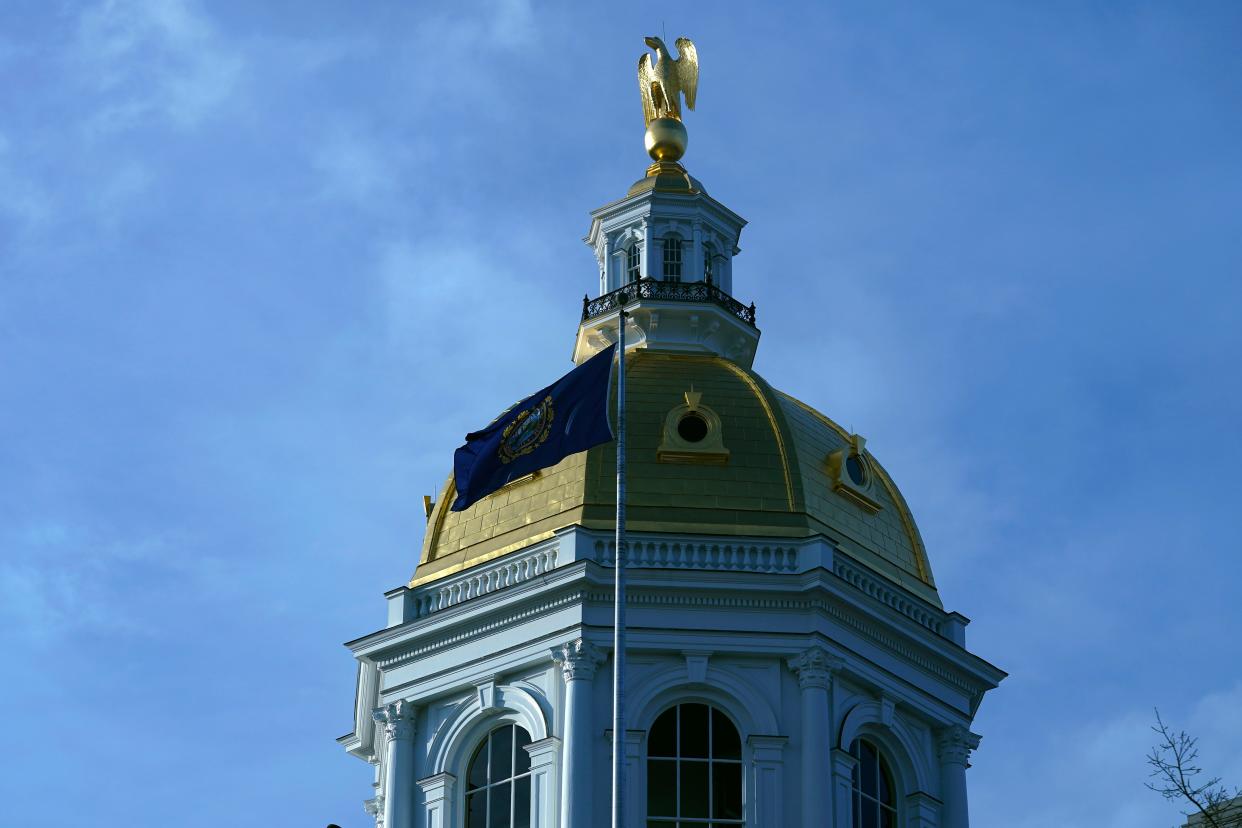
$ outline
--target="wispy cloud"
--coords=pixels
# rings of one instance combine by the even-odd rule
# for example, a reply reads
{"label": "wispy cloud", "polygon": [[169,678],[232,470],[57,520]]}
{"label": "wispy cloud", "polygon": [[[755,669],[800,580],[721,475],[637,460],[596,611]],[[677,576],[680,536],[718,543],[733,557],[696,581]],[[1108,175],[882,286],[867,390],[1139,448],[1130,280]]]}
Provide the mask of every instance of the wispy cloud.
{"label": "wispy cloud", "polygon": [[0,132],[0,215],[7,217],[11,226],[22,232],[36,228],[49,219],[52,213],[53,199],[35,180],[22,172],[13,152],[10,142],[4,134]]}
{"label": "wispy cloud", "polygon": [[164,603],[150,598],[155,592],[171,588],[192,592],[228,590],[219,560],[213,556],[192,553],[189,539],[166,534],[120,535],[53,518],[8,527],[0,536],[0,613],[11,640],[30,646],[48,646],[78,634],[158,637],[163,629],[156,608]]}
{"label": "wispy cloud", "polygon": [[408,145],[402,146],[361,130],[339,128],[323,140],[314,151],[312,162],[323,183],[320,195],[323,200],[338,204],[342,201],[376,210],[392,209],[391,197],[400,191],[405,181],[412,153]]}
{"label": "wispy cloud", "polygon": [[182,129],[197,126],[228,101],[236,91],[247,65],[241,53],[220,36],[207,13],[189,0],[105,0],[81,13],[71,60],[79,66],[85,81],[94,87],[102,102],[91,115],[89,127],[103,133],[124,130],[150,119],[162,120]]}

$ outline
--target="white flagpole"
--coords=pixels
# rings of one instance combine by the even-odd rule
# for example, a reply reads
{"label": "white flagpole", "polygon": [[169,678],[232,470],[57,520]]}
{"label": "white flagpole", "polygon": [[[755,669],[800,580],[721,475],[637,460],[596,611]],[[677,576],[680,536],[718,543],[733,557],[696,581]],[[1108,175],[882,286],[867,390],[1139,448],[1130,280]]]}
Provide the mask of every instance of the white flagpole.
{"label": "white flagpole", "polygon": [[617,402],[617,502],[616,509],[614,624],[612,771],[612,828],[624,828],[624,748],[626,735],[624,708],[625,637],[625,538],[626,464],[625,377],[625,329],[627,314],[624,310],[626,294],[622,292],[619,316]]}

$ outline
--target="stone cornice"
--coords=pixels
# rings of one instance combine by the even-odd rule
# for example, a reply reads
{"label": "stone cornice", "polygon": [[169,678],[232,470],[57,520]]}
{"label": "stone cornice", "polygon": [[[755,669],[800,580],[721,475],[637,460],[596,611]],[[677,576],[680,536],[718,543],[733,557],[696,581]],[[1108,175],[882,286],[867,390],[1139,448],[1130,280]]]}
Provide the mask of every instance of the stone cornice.
{"label": "stone cornice", "polygon": [[[630,606],[692,607],[699,609],[750,610],[819,613],[841,622],[859,634],[966,693],[978,695],[1005,675],[984,661],[939,637],[918,641],[908,633],[899,632],[890,624],[839,600],[806,591],[818,584],[826,586],[821,577],[803,584],[804,575],[767,576],[774,582],[755,583],[753,575],[745,574],[746,589],[740,592],[734,578],[745,573],[694,572],[696,590],[692,593],[678,589],[670,590],[651,583],[651,572],[634,569],[627,601]],[[455,606],[451,611],[380,633],[369,649],[374,662],[385,671],[427,654],[577,602],[612,603],[606,571],[589,562],[554,570],[547,575],[567,590],[537,593],[516,606],[483,607],[502,596],[485,596],[480,604]],[[448,618],[471,605],[472,612],[454,619]],[[436,629],[417,630],[430,622]],[[659,576],[675,574],[662,571]],[[502,607],[510,611],[496,613]]]}
{"label": "stone cornice", "polygon": [[400,646],[412,639],[439,634],[444,630],[495,612],[501,607],[522,606],[533,597],[543,599],[552,591],[578,581],[582,578],[586,562],[564,564],[544,573],[537,578],[527,579],[504,590],[498,590],[480,596],[475,600],[462,601],[420,618],[380,630],[345,643],[356,657],[381,662],[391,648]]}
{"label": "stone cornice", "polygon": [[439,635],[422,637],[409,646],[396,648],[375,659],[377,664],[384,669],[390,669],[413,660],[428,653],[449,647],[492,631],[524,621],[560,607],[580,602],[586,598],[586,590],[576,589],[526,604],[519,610],[488,618],[484,621],[473,619],[476,623],[469,626],[461,625],[442,631]]}
{"label": "stone cornice", "polygon": [[[630,539],[630,566],[635,570],[677,571],[684,570],[731,573],[792,574],[816,565],[814,558],[804,563],[803,547],[813,547],[820,539],[714,538],[634,534]],[[412,618],[404,624],[348,643],[357,654],[400,634],[396,630],[511,587],[546,579],[573,562],[573,555],[562,562],[559,537],[440,581],[407,591]],[[845,584],[946,640],[954,640],[953,614],[925,602],[837,550],[825,564]],[[580,529],[578,544],[590,547],[592,560],[606,567],[612,565],[609,541],[598,533]]]}
{"label": "stone cornice", "polygon": [[[732,594],[708,595],[690,595],[664,590],[647,592],[632,581],[627,592],[627,605],[635,606],[652,605],[673,607],[681,606],[705,609],[818,612],[840,621],[870,640],[964,692],[971,694],[981,693],[992,685],[986,683],[986,678],[1000,671],[969,653],[964,654],[988,671],[970,669],[958,659],[951,660],[939,657],[925,647],[914,644],[905,636],[893,633],[888,625],[870,619],[837,601],[805,596],[798,593],[770,597]],[[612,592],[591,591],[590,600],[596,603],[612,603]]]}
{"label": "stone cornice", "polygon": [[[952,642],[890,602],[820,567],[800,573],[757,573],[735,570],[699,570],[634,568],[627,602],[633,607],[683,607],[701,610],[739,610],[818,614],[839,623],[915,667],[934,676],[972,699],[972,705],[1005,674]],[[355,642],[355,653],[386,671],[435,652],[574,604],[611,604],[610,572],[589,559],[566,564],[503,589],[498,589]],[[930,608],[911,601],[904,609],[924,612]]]}

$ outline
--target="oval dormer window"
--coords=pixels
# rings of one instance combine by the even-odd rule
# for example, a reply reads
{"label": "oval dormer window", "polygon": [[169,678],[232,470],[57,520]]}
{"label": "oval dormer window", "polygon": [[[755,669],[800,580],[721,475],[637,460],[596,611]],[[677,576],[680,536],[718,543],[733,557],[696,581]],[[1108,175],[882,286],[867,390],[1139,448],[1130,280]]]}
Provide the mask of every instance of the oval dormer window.
{"label": "oval dormer window", "polygon": [[684,415],[677,424],[677,431],[679,436],[688,443],[698,443],[703,441],[708,434],[709,426],[706,420],[696,412],[691,412]]}
{"label": "oval dormer window", "polygon": [[848,477],[855,486],[861,487],[865,487],[868,481],[868,474],[865,461],[858,453],[851,453],[846,458],[845,464]]}

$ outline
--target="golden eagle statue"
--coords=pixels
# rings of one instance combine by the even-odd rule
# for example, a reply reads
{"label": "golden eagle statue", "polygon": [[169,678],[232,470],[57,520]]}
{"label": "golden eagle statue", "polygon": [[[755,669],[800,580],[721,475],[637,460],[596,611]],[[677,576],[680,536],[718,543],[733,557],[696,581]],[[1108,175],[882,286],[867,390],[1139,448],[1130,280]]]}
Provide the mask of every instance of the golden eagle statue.
{"label": "golden eagle statue", "polygon": [[686,106],[692,111],[695,107],[699,64],[695,45],[687,38],[680,38],[675,41],[680,58],[673,59],[663,41],[656,37],[645,37],[645,43],[656,52],[656,59],[653,65],[650,53],[644,53],[639,61],[638,76],[646,126],[658,118],[670,118],[681,121],[680,99],[684,93]]}

